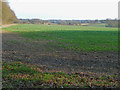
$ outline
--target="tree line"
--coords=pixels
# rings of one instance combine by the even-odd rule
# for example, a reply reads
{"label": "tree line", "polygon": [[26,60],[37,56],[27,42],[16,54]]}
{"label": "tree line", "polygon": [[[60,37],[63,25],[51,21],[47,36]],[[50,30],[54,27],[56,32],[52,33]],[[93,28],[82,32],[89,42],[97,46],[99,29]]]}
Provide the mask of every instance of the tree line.
{"label": "tree line", "polygon": [[105,24],[106,27],[118,27],[118,20],[117,19],[113,19],[99,20],[49,20],[35,19],[19,19],[19,21],[14,21],[14,23],[27,24],[45,24],[50,25],[54,24],[63,25],[73,25],[84,26],[88,26],[90,24]]}

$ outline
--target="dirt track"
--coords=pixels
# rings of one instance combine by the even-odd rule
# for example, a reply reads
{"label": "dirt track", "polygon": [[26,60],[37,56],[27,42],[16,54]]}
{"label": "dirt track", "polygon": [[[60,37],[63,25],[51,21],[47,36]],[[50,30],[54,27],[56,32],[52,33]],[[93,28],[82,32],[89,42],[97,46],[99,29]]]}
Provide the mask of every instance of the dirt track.
{"label": "dirt track", "polygon": [[4,27],[2,28],[7,27],[14,25],[17,25],[15,24],[6,24],[8,25],[3,25],[0,27]]}
{"label": "dirt track", "polygon": [[97,73],[105,73],[112,74],[117,73],[119,68],[118,61],[118,53],[116,52],[95,52],[85,53],[87,52],[77,53],[73,52],[62,49],[57,50],[57,52],[55,52],[47,50],[50,46],[49,47],[47,43],[50,41],[43,40],[37,41],[30,39],[25,38],[15,33],[8,32],[4,30],[3,29],[2,36],[2,49],[3,61],[21,61],[27,63],[43,65],[53,70],[59,70],[67,72],[78,72],[89,71]]}

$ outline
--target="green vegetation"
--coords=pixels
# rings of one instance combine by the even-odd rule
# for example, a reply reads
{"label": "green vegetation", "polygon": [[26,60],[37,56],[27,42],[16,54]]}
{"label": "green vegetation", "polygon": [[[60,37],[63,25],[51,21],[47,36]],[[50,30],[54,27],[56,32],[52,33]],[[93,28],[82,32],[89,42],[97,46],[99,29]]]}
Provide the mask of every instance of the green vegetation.
{"label": "green vegetation", "polygon": [[27,88],[25,87],[34,88],[67,88],[78,88],[78,87],[82,88],[93,87],[91,88],[98,87],[111,87],[111,88],[115,87],[119,87],[118,75],[103,75],[99,76],[95,75],[92,73],[75,73],[67,74],[63,72],[59,71],[58,72],[54,72],[48,71],[50,72],[46,72],[43,70],[43,66],[39,66],[27,64],[19,62],[3,62],[3,67],[2,65],[3,73],[3,81],[2,79],[3,88]]}
{"label": "green vegetation", "polygon": [[90,24],[87,26],[99,27],[105,27],[107,25],[105,24]]}
{"label": "green vegetation", "polygon": [[[48,45],[50,49],[54,51],[59,48],[64,48],[73,51],[77,52],[88,51],[117,51],[118,49],[118,33],[117,28],[112,28],[104,27],[104,25],[98,26],[100,25],[92,26],[78,26],[58,25],[43,25],[23,24],[19,24],[21,25],[11,26],[7,28],[2,28],[10,32],[18,33],[20,35],[26,38],[25,44],[26,43],[36,40],[37,41],[43,40],[47,41],[51,41],[46,44]],[[118,76],[117,74],[107,75],[103,74],[97,74],[90,72],[71,73],[67,73],[59,71],[53,71],[45,66],[33,65],[27,63],[19,62],[5,62],[5,60],[4,59],[2,67],[3,73],[2,80],[3,88],[27,88],[25,87],[34,88],[87,88],[92,87],[90,88],[101,87],[105,87],[114,88],[119,87],[119,83]],[[20,43],[15,40],[12,40],[7,43],[10,43],[15,44]]]}
{"label": "green vegetation", "polygon": [[22,36],[27,38],[31,38],[37,40],[44,39],[53,41],[47,44],[55,48],[63,48],[74,51],[78,52],[87,51],[117,51],[118,49],[118,32],[117,28],[111,28],[105,27],[101,25],[100,28],[97,24],[97,26],[78,26],[60,25],[41,25],[23,24],[19,24],[21,25],[12,26],[7,28],[3,28],[6,30],[19,33]]}

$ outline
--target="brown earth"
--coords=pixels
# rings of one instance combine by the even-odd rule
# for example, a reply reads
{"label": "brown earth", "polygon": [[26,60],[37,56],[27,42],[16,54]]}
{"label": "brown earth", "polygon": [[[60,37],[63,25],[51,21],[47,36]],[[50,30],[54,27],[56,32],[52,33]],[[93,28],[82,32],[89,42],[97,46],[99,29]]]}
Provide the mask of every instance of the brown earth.
{"label": "brown earth", "polygon": [[53,41],[42,40],[42,39],[38,41],[39,40],[34,40],[27,38],[22,37],[18,34],[16,33],[10,32],[3,30],[2,33],[2,60],[5,61],[19,61],[32,64],[41,65],[50,69],[51,70],[60,70],[62,71],[71,73],[72,72],[89,72],[100,73],[111,74],[118,73],[119,66],[118,61],[118,52],[88,52],[90,53],[85,52],[81,52],[81,53],[69,51],[64,49],[60,49],[50,50],[51,46],[48,46],[47,42],[51,42]]}
{"label": "brown earth", "polygon": [[1,28],[8,27],[13,25],[17,25],[15,24],[8,24],[0,26],[3,27]]}

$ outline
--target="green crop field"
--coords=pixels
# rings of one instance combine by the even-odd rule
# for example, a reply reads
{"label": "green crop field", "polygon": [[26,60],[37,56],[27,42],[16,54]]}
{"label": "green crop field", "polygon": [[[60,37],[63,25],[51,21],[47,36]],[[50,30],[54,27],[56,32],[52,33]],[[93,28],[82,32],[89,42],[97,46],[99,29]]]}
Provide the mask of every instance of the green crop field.
{"label": "green crop field", "polygon": [[22,25],[23,24],[19,25],[13,26],[7,28],[3,28],[9,31],[16,32],[20,34],[21,36],[34,39],[37,40],[41,39],[52,40],[52,42],[47,43],[57,48],[64,48],[70,50],[79,52],[84,51],[117,51],[118,49],[118,29],[116,28],[101,27],[95,26],[77,26],[59,25],[38,25],[26,24]]}
{"label": "green crop field", "polygon": [[[45,25],[25,24],[21,24],[17,25],[14,25],[9,27],[3,28],[3,46],[2,51],[3,62],[2,66],[3,74],[3,79],[2,83],[4,88],[22,88],[27,88],[25,87],[34,88],[85,88],[104,87],[108,87],[112,88],[115,87],[119,87],[118,72],[118,68],[119,68],[117,60],[118,55],[117,57],[116,51],[118,50],[118,29],[116,28],[105,27],[105,25],[99,25],[81,26],[59,25]],[[66,52],[66,51],[70,51],[71,52]]]}
{"label": "green crop field", "polygon": [[69,75],[63,72],[57,71],[59,72],[43,72],[42,67],[37,66],[33,65],[31,65],[19,62],[13,62],[5,63],[4,61],[3,66],[3,82],[3,87],[8,88],[18,88],[18,86],[24,88],[28,87],[31,88],[64,88],[81,88],[98,87],[109,87],[107,88],[119,87],[119,83],[116,79],[117,75],[103,75],[99,76],[93,74],[95,73],[81,73],[80,75],[78,74],[73,74]]}

